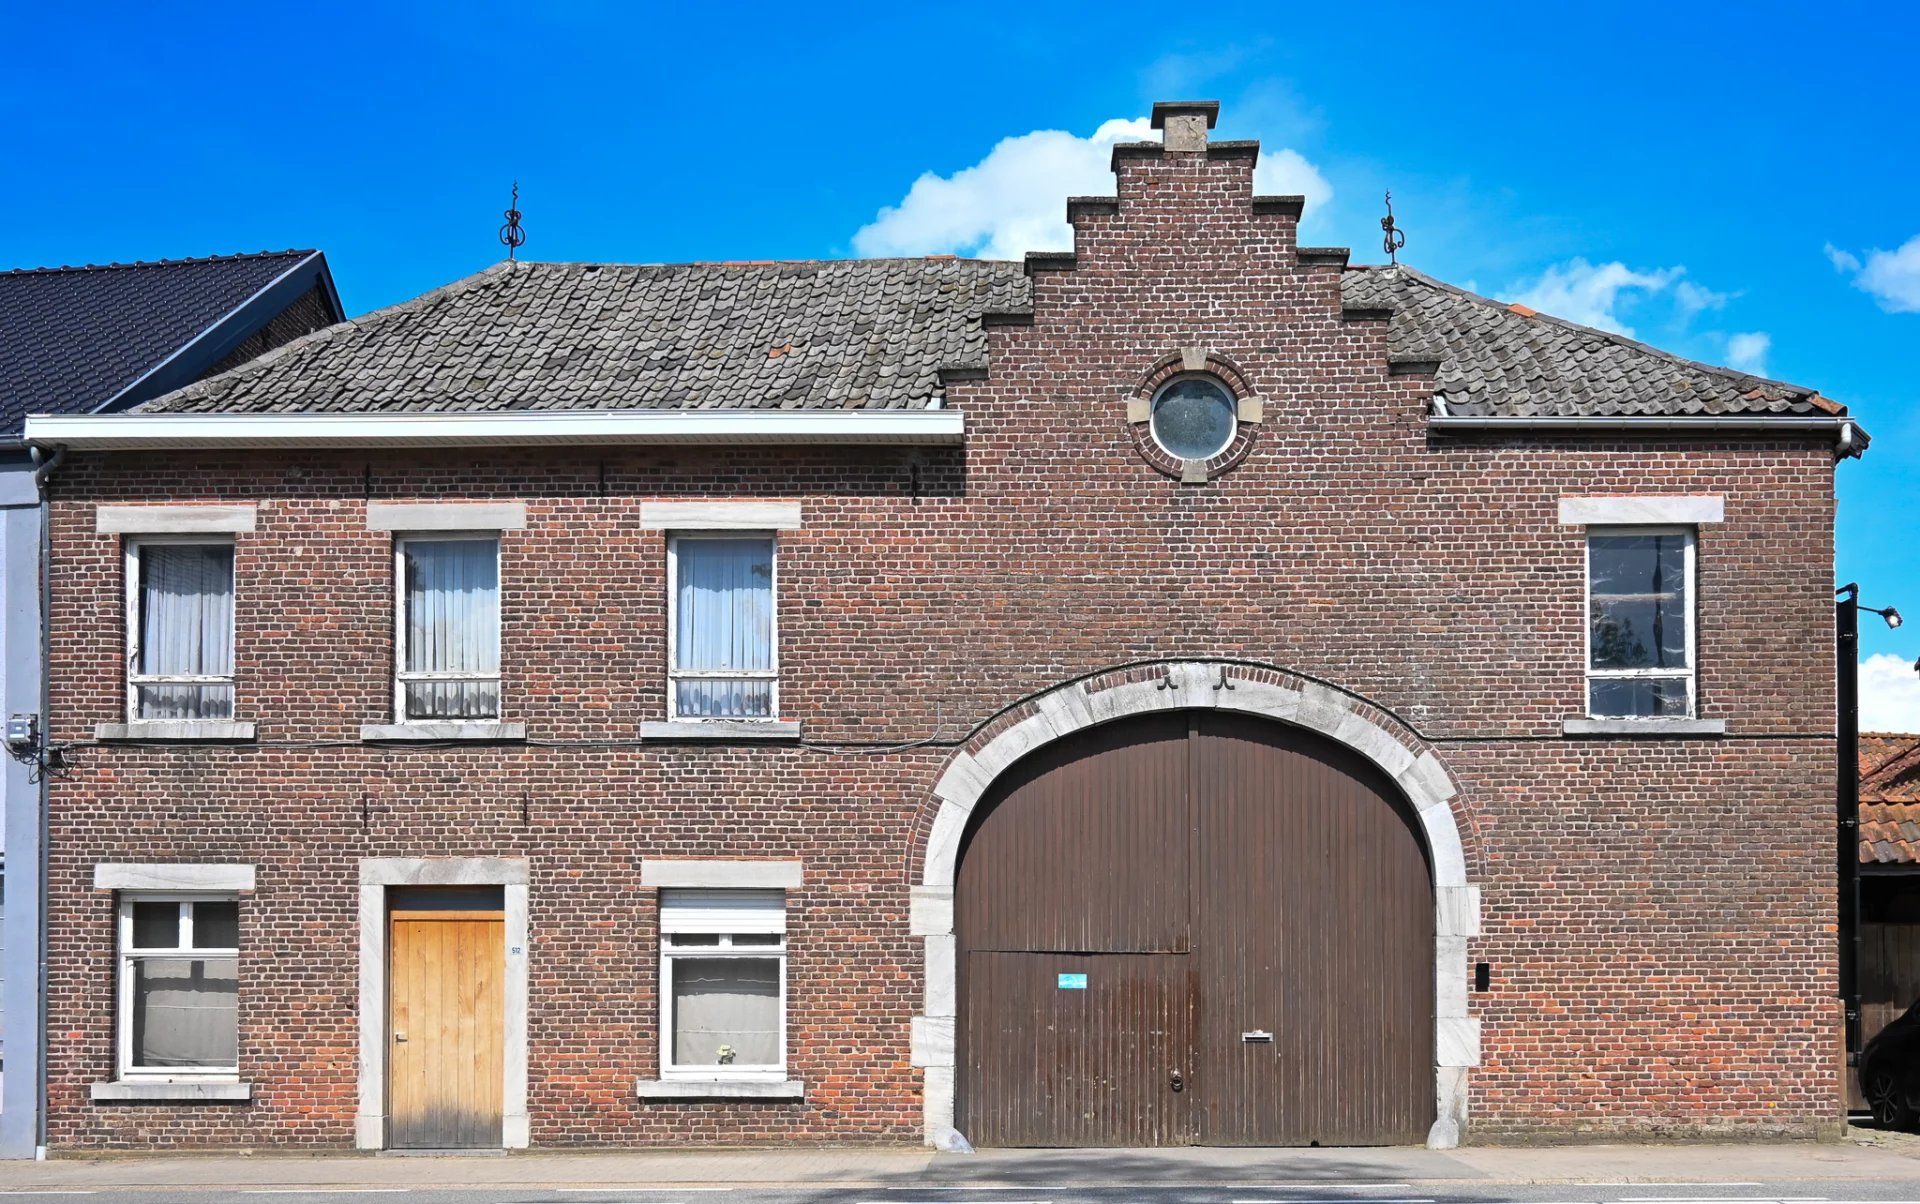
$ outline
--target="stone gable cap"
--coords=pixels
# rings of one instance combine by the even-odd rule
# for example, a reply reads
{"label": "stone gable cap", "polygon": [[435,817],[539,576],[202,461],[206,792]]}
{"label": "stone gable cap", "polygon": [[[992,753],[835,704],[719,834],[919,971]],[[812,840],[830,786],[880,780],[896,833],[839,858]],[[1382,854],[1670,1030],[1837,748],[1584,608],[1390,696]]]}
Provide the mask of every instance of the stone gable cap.
{"label": "stone gable cap", "polygon": [[1157,130],[1164,130],[1169,117],[1189,116],[1204,117],[1207,128],[1215,128],[1221,104],[1216,100],[1190,100],[1186,101],[1165,101],[1152,104],[1150,127]]}

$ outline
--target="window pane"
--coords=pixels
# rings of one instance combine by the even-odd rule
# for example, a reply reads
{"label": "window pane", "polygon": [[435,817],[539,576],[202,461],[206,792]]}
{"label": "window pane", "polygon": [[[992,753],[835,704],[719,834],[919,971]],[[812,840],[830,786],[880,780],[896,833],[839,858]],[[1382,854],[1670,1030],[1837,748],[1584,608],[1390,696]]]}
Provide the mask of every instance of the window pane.
{"label": "window pane", "polygon": [[1689,713],[1686,680],[1681,678],[1596,678],[1589,681],[1590,713],[1596,716],[1630,717],[1685,716]]}
{"label": "window pane", "polygon": [[696,671],[770,671],[773,667],[772,541],[751,539],[681,539],[676,542],[675,668]]}
{"label": "window pane", "polygon": [[1590,648],[1592,669],[1687,668],[1687,630],[1689,607],[1685,592],[1685,535],[1599,535],[1590,538],[1591,609]]}
{"label": "window pane", "polygon": [[149,948],[168,949],[178,948],[180,943],[179,924],[180,904],[172,901],[137,902],[133,903],[132,939],[135,948]]}
{"label": "window pane", "polygon": [[[233,611],[233,546],[150,544],[139,548],[138,653],[133,669],[139,675],[230,676]],[[231,685],[142,688],[138,691],[137,714],[142,718],[225,718],[231,715]]]}
{"label": "window pane", "polygon": [[778,946],[783,938],[781,933],[732,933],[731,942],[735,947],[750,946]]}
{"label": "window pane", "polygon": [[720,934],[714,933],[676,933],[669,937],[670,943],[676,947],[717,947],[720,943]]}
{"label": "window pane", "polygon": [[234,688],[231,683],[136,684],[137,716],[141,719],[227,719],[232,717]]}
{"label": "window pane", "polygon": [[407,719],[495,719],[499,712],[499,687],[497,681],[457,681],[451,682],[409,681],[402,684]]}
{"label": "window pane", "polygon": [[493,674],[499,671],[498,560],[496,539],[416,540],[402,544],[406,583],[407,651],[405,671],[422,673],[456,672]]}
{"label": "window pane", "polygon": [[712,718],[772,718],[773,683],[768,679],[744,681],[731,681],[724,679],[683,679],[676,682],[676,713],[682,716]]}
{"label": "window pane", "polygon": [[771,959],[676,958],[673,965],[673,1061],[678,1066],[773,1065],[779,1060],[779,966]]}
{"label": "window pane", "polygon": [[197,902],[193,904],[193,946],[198,949],[229,949],[238,947],[239,923],[237,900]]}
{"label": "window pane", "polygon": [[234,1066],[237,1047],[237,962],[232,959],[151,959],[133,961],[131,1036],[133,1065],[145,1068]]}
{"label": "window pane", "polygon": [[1151,411],[1151,429],[1156,440],[1170,453],[1184,459],[1208,459],[1225,450],[1233,438],[1236,427],[1236,403],[1225,387],[1217,381],[1206,377],[1187,377],[1168,385],[1153,400]]}

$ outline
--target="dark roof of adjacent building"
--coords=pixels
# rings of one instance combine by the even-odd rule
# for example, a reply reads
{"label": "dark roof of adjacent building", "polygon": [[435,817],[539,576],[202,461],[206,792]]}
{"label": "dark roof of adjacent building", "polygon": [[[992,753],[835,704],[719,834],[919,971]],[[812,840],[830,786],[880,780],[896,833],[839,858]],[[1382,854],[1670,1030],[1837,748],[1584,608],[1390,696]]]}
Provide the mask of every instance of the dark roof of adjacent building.
{"label": "dark roof of adjacent building", "polygon": [[281,309],[291,297],[274,298],[277,283],[300,293],[324,284],[327,321],[337,321],[342,313],[322,256],[308,249],[121,264],[0,271],[0,431],[17,432],[25,413],[88,413],[151,398],[200,376]]}
{"label": "dark roof of adjacent building", "polygon": [[1862,864],[1920,863],[1920,733],[1862,733],[1859,739],[1860,805],[1859,850]]}
{"label": "dark roof of adjacent building", "polygon": [[[937,258],[665,265],[505,263],[415,299],[308,336],[241,368],[145,405],[146,412],[340,412],[670,409],[904,409],[939,405],[944,370],[988,368],[982,313],[1023,311],[1031,305],[1030,283],[1018,262]],[[1812,391],[1681,359],[1615,335],[1566,323],[1452,288],[1404,267],[1347,269],[1342,290],[1348,308],[1392,310],[1389,343],[1394,355],[1439,360],[1438,396],[1453,414],[1660,415],[1844,412]]]}

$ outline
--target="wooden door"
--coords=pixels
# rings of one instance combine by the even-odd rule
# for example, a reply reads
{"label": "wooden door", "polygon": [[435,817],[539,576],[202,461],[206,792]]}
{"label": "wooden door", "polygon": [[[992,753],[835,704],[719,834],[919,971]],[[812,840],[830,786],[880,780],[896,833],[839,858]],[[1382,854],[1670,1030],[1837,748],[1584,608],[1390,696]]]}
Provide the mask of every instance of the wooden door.
{"label": "wooden door", "polygon": [[1433,901],[1430,871],[1415,814],[1372,763],[1318,736],[1249,718],[1194,712],[1115,723],[1049,747],[1011,769],[976,809],[956,875],[958,1124],[977,1145],[1379,1144],[1423,1141],[1433,1118]]}
{"label": "wooden door", "polygon": [[959,990],[966,1003],[955,1040],[960,1063],[956,1095],[964,1131],[978,1145],[1104,1146],[1185,1144],[1192,1133],[1186,1084],[1192,1024],[1190,833],[1185,721],[1176,715],[1095,730],[1080,740],[1043,750],[1004,775],[989,821],[970,834],[959,872],[956,914]]}
{"label": "wooden door", "polygon": [[388,1085],[389,1145],[395,1148],[438,1149],[500,1147],[502,1136],[502,1104],[504,996],[504,916],[500,911],[457,908],[408,909],[397,904],[390,913]]}
{"label": "wooden door", "polygon": [[976,1052],[974,1105],[968,1113],[969,1139],[989,1146],[1160,1146],[1188,1144],[1193,1131],[1191,1096],[1184,1089],[1193,1037],[1192,959],[1185,955],[976,952],[969,957],[965,971],[969,996],[967,1046]]}
{"label": "wooden door", "polygon": [[1203,924],[1196,954],[1201,1008],[1196,1059],[1205,1090],[1197,1138],[1209,1145],[1371,1145],[1421,1143],[1434,1120],[1433,907],[1431,876],[1414,814],[1383,774],[1356,754],[1308,733],[1244,717],[1209,715],[1196,721],[1192,742]]}

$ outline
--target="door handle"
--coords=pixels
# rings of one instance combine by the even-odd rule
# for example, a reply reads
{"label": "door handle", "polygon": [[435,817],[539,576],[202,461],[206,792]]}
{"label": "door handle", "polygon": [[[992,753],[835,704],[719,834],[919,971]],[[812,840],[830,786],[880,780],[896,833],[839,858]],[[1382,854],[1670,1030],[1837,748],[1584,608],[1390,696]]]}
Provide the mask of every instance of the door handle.
{"label": "door handle", "polygon": [[1178,1093],[1184,1091],[1184,1079],[1181,1071],[1176,1069],[1171,1072],[1170,1081],[1170,1087],[1173,1092]]}
{"label": "door handle", "polygon": [[395,1043],[406,1043],[409,1039],[404,1031],[395,1031],[394,1036]]}

